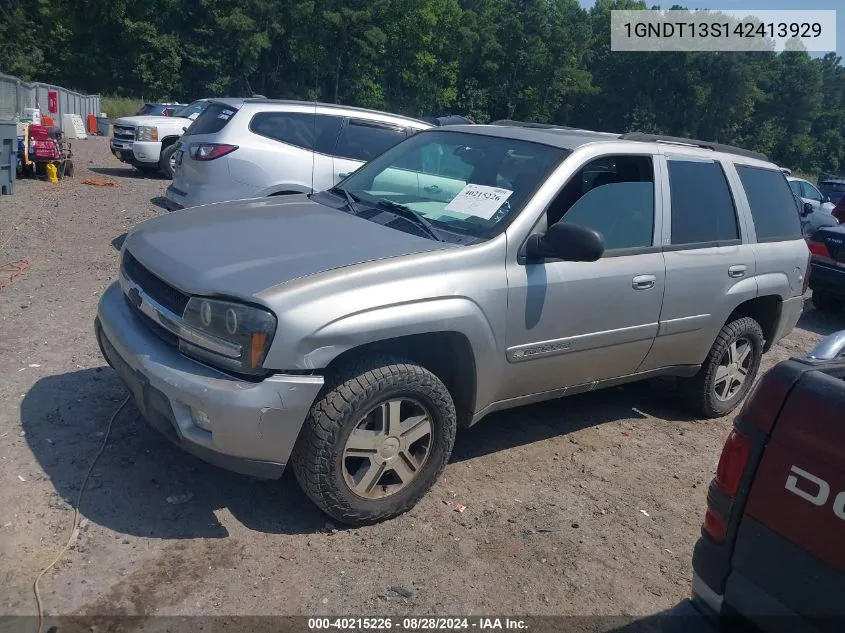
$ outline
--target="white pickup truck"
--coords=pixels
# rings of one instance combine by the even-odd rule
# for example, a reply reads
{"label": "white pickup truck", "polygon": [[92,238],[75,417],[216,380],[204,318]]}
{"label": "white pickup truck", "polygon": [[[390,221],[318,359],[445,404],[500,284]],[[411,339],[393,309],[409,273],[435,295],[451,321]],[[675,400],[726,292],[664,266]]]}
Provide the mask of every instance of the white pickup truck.
{"label": "white pickup truck", "polygon": [[194,102],[170,116],[135,116],[119,118],[115,121],[110,146],[112,153],[123,162],[131,164],[142,171],[153,173],[160,171],[168,178],[172,178],[174,163],[173,157],[176,147],[176,142],[190,125],[208,105],[206,98]]}

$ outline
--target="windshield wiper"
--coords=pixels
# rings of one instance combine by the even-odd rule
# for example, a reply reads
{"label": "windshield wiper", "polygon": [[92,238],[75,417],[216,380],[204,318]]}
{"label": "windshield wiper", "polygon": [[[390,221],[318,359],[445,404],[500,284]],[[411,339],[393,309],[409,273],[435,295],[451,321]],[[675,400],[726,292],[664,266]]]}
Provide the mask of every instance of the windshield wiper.
{"label": "windshield wiper", "polygon": [[351,193],[347,190],[341,187],[336,187],[329,188],[329,192],[339,195],[345,198],[349,210],[355,215],[357,215],[359,211],[358,207],[356,203],[360,202],[360,198]]}
{"label": "windshield wiper", "polygon": [[437,241],[443,241],[435,232],[433,226],[429,221],[406,206],[386,199],[380,199],[376,204],[377,208],[381,208],[410,221],[419,227],[423,229],[426,234]]}

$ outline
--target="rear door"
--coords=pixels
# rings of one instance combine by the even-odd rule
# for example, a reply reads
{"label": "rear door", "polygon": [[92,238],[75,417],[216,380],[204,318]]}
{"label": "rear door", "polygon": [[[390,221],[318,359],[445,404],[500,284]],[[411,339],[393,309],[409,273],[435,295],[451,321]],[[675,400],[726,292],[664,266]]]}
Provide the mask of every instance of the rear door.
{"label": "rear door", "polygon": [[753,245],[744,230],[726,173],[730,165],[717,160],[668,153],[663,164],[668,174],[668,192],[664,193],[664,203],[669,209],[669,226],[664,228],[663,247],[666,269],[666,283],[658,333],[651,351],[641,369],[646,370],[675,365],[693,365],[703,362],[718,333],[735,306],[757,294]]}
{"label": "rear door", "polygon": [[364,163],[374,158],[407,137],[406,131],[404,127],[361,119],[349,118],[345,123],[339,137],[334,151],[333,162],[333,184],[340,182]]}
{"label": "rear door", "polygon": [[[752,484],[738,535],[725,595],[726,602],[746,615],[778,615],[777,611],[798,614],[807,618],[832,617],[810,621],[813,630],[842,631],[845,614],[845,461],[845,382],[845,366],[840,363],[825,370],[804,372],[781,410]],[[769,617],[758,622],[764,630],[775,630],[779,620]],[[779,622],[797,631],[800,622],[788,620]]]}

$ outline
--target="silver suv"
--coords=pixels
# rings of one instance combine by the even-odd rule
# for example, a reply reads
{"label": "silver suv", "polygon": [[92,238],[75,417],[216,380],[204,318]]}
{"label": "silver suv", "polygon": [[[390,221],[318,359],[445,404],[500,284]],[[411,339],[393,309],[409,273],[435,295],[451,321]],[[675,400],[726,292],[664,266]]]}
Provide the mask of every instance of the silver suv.
{"label": "silver suv", "polygon": [[129,387],[145,418],[190,453],[236,471],[277,478],[289,461],[308,496],[332,517],[352,524],[395,516],[413,506],[434,483],[449,458],[456,432],[497,410],[661,375],[678,376],[692,406],[704,417],[719,417],[734,409],[750,389],[764,352],[793,328],[802,311],[809,256],[795,203],[783,173],[762,156],[727,147],[639,135],[612,137],[581,131],[472,125],[426,130],[396,145],[333,188],[319,193],[225,203],[154,218],[134,228],[124,242],[119,279],[101,297],[95,331],[104,355]]}
{"label": "silver suv", "polygon": [[331,187],[369,160],[416,132],[433,126],[426,122],[376,111],[343,106],[306,102],[259,99],[222,99],[214,101],[185,132],[174,155],[173,181],[166,192],[169,207],[173,209],[229,200],[318,191]]}

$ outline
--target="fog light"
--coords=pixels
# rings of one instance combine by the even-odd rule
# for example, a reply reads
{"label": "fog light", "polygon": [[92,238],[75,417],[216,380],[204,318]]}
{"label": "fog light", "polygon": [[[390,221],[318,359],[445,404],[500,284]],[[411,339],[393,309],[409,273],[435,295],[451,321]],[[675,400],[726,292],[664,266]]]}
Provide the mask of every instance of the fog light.
{"label": "fog light", "polygon": [[197,426],[205,430],[210,432],[212,430],[211,426],[211,422],[210,418],[207,413],[201,410],[189,407],[192,420]]}

